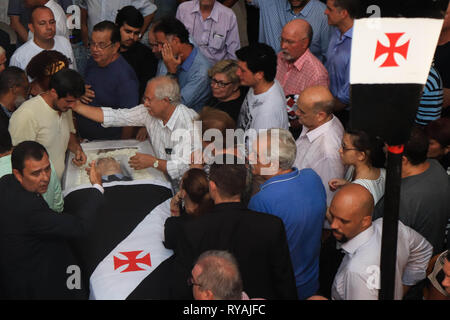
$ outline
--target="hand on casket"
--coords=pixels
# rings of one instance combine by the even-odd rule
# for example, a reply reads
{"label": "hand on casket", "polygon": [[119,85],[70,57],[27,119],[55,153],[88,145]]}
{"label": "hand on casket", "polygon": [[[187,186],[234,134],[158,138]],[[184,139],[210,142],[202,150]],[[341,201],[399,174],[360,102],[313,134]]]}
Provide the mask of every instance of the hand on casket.
{"label": "hand on casket", "polygon": [[136,153],[136,155],[130,158],[129,163],[129,164],[133,169],[137,170],[141,170],[147,168],[152,167],[156,159],[156,158],[151,155],[147,154],[140,153]]}
{"label": "hand on casket", "polygon": [[72,160],[73,164],[74,164],[79,167],[85,164],[87,160],[86,154],[84,152],[81,148],[78,148],[74,157]]}

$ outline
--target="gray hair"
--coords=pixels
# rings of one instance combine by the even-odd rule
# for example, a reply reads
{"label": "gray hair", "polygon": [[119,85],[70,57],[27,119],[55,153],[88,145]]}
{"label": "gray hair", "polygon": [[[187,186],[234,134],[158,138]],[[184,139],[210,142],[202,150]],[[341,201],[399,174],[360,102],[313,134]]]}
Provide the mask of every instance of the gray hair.
{"label": "gray hair", "polygon": [[155,90],[154,94],[157,99],[161,100],[167,97],[171,103],[176,106],[181,103],[181,99],[180,88],[176,78],[169,76],[159,76],[151,79],[148,83],[153,82],[158,82],[155,86]]}
{"label": "gray hair", "polygon": [[[286,170],[291,169],[294,164],[296,157],[297,150],[295,141],[290,131],[286,129],[269,129],[268,131],[262,132],[258,134],[258,140],[264,136],[267,140],[267,149],[266,154],[268,159],[272,163],[279,162],[279,169]],[[275,139],[278,138],[278,146],[272,146],[272,139]]]}
{"label": "gray hair", "polygon": [[214,295],[215,300],[241,300],[243,285],[237,262],[233,255],[227,251],[215,250],[210,250],[201,254],[198,259],[196,264],[200,266],[202,270],[200,275],[196,279],[201,286],[201,290],[210,290]]}

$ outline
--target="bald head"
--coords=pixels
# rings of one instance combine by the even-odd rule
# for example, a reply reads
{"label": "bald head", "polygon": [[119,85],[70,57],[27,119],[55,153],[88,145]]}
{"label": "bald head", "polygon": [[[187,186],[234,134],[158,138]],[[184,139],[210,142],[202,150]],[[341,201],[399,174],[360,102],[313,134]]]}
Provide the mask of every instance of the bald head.
{"label": "bald head", "polygon": [[310,130],[312,130],[318,127],[332,119],[332,114],[334,107],[334,99],[328,88],[321,86],[313,86],[315,87],[310,87],[303,90],[298,99],[297,103],[298,109],[296,110],[296,114],[299,118],[301,124]]}
{"label": "bald head", "polygon": [[281,34],[281,52],[285,60],[292,63],[302,56],[308,48],[311,42],[313,33],[311,27],[308,22],[302,19],[296,19],[287,23],[284,27]]}
{"label": "bald head", "polygon": [[38,6],[33,8],[30,18],[30,22],[33,24],[34,23],[38,23],[44,12],[45,12],[53,17],[54,20],[54,15],[52,10],[49,8],[45,6],[41,5]]}
{"label": "bald head", "polygon": [[346,209],[352,212],[352,214],[362,217],[367,216],[371,216],[374,206],[374,202],[372,194],[364,187],[358,184],[349,183],[338,191],[335,195],[332,202],[336,205]]}
{"label": "bald head", "polygon": [[341,188],[335,195],[330,205],[329,212],[332,218],[331,227],[334,235],[338,241],[344,242],[351,239],[371,226],[372,220],[372,214],[374,206],[374,202],[372,194],[363,186],[356,184],[350,183]]}
{"label": "bald head", "polygon": [[286,33],[295,37],[297,37],[300,41],[300,39],[304,39],[306,37],[308,40],[308,48],[312,40],[313,32],[311,25],[305,20],[301,19],[294,19],[286,24],[283,29]]}

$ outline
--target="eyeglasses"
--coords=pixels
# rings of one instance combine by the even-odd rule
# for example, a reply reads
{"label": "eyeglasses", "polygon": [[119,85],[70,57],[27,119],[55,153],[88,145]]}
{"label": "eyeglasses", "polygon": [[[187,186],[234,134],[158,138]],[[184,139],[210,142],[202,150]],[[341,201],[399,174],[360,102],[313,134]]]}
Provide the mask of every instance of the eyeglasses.
{"label": "eyeglasses", "polygon": [[341,144],[341,147],[343,151],[346,151],[353,150],[360,151],[356,148],[348,148],[343,144]]}
{"label": "eyeglasses", "polygon": [[220,88],[223,88],[228,85],[232,83],[233,82],[225,82],[219,81],[213,78],[210,78],[211,82],[211,85],[216,85]]}
{"label": "eyeglasses", "polygon": [[201,287],[202,285],[195,282],[194,281],[194,280],[192,276],[188,278],[187,281],[188,286],[197,286]]}
{"label": "eyeglasses", "polygon": [[305,39],[307,39],[307,37],[305,37],[301,39],[295,41],[291,40],[284,39],[283,37],[280,37],[280,42],[281,44],[286,43],[289,45],[293,45],[293,44],[301,41]]}
{"label": "eyeglasses", "polygon": [[102,50],[103,50],[113,45],[114,43],[111,42],[110,44],[100,43],[95,43],[91,42],[87,45],[89,45],[89,48],[98,48]]}

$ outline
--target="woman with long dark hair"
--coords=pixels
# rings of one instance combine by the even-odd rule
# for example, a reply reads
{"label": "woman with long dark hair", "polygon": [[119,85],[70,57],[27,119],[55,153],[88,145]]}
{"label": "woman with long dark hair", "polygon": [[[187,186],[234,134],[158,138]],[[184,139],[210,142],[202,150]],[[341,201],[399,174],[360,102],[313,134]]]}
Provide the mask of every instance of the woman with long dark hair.
{"label": "woman with long dark hair", "polygon": [[385,155],[383,150],[384,144],[382,140],[374,137],[371,137],[363,131],[355,130],[347,130],[344,135],[342,141],[342,145],[339,151],[344,165],[349,166],[344,179],[330,179],[329,184],[330,190],[336,190],[344,185],[348,183],[356,183],[361,185],[370,191],[374,199],[374,205],[384,195],[386,172],[384,168],[385,159]]}

